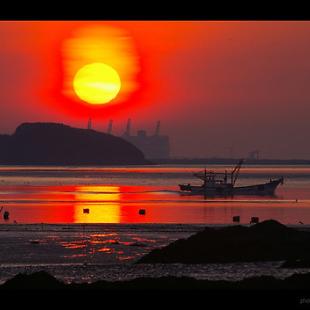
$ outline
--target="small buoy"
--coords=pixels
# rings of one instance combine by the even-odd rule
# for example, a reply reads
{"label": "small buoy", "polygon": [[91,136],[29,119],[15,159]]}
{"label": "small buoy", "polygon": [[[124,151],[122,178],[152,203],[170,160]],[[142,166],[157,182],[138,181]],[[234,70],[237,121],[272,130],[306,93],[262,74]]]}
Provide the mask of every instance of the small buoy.
{"label": "small buoy", "polygon": [[233,220],[232,218],[233,222],[238,222],[239,224],[240,220],[240,216],[233,216]]}
{"label": "small buoy", "polygon": [[7,211],[5,211],[3,216],[4,220],[8,220],[9,218],[9,212]]}
{"label": "small buoy", "polygon": [[146,213],[145,209],[139,209],[139,215],[145,215]]}
{"label": "small buoy", "polygon": [[85,209],[83,209],[83,213],[85,214],[89,214],[89,209],[87,208]]}
{"label": "small buoy", "polygon": [[251,217],[251,219],[250,224],[255,223],[253,224],[259,223],[259,218],[257,217]]}

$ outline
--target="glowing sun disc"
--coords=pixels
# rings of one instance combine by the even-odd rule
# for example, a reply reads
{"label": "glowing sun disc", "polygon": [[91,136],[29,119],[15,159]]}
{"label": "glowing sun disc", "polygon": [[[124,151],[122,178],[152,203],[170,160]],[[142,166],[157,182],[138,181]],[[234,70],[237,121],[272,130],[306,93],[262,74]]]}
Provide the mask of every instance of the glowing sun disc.
{"label": "glowing sun disc", "polygon": [[121,86],[121,81],[119,75],[115,69],[103,63],[92,63],[86,65],[79,69],[74,77],[73,83],[73,87],[76,94],[80,99],[88,103],[93,104],[104,104],[109,102],[116,97],[120,90]]}

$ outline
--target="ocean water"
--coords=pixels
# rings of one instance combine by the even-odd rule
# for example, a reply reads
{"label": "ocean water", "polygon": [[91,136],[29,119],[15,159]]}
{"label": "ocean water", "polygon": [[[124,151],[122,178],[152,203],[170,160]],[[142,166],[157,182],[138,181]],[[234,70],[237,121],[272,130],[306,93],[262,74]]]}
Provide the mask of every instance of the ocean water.
{"label": "ocean water", "polygon": [[[284,184],[279,186],[274,197],[252,197],[217,198],[181,195],[178,190],[178,183],[200,183],[192,174],[204,168],[203,166],[185,165],[180,166],[160,165],[162,166],[113,167],[0,167],[0,284],[18,273],[29,273],[44,270],[66,282],[90,282],[102,279],[113,281],[140,277],[181,276],[188,276],[200,279],[220,280],[218,279],[237,280],[247,277],[262,275],[272,275],[279,278],[284,278],[298,272],[310,272],[310,269],[280,269],[281,262],[270,262],[192,265],[172,264],[134,264],[138,259],[153,249],[164,246],[179,238],[186,238],[200,230],[206,225],[233,225],[232,216],[239,215],[242,223],[248,224],[252,216],[258,216],[260,221],[270,218],[305,229],[309,229],[310,219],[310,166],[263,166],[255,165],[243,167],[237,185],[247,185],[266,182],[271,178],[284,176]],[[231,166],[213,165],[207,168],[217,171],[230,170]],[[9,220],[4,220],[3,214],[7,210],[10,214]],[[145,215],[139,215],[139,209],[145,209]]]}
{"label": "ocean water", "polygon": [[[310,224],[310,166],[304,165],[254,165],[244,166],[237,181],[237,185],[247,185],[267,182],[271,178],[284,176],[284,183],[277,188],[275,197],[237,196],[233,198],[218,198],[184,195],[180,194],[178,184],[183,183],[199,184],[200,180],[193,176],[193,172],[201,171],[205,166],[193,165],[161,165],[155,166],[107,167],[12,167],[4,166],[0,167],[0,210],[2,206],[1,223],[121,223],[125,224],[136,223],[175,223],[208,224],[225,224],[232,223],[232,216],[239,215],[241,223],[249,223],[252,216],[257,216],[261,220],[272,218],[286,224]],[[232,169],[232,167],[223,165],[211,165],[206,168],[218,172]],[[10,214],[9,220],[5,221],[2,215],[6,209]],[[145,215],[139,215],[139,209],[145,209]]]}

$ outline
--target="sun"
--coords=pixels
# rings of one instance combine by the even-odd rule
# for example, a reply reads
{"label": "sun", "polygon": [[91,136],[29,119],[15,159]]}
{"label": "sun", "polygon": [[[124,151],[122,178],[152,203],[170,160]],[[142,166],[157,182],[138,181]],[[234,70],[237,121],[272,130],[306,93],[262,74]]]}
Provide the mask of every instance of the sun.
{"label": "sun", "polygon": [[108,65],[103,63],[91,63],[84,66],[79,69],[75,75],[73,81],[73,87],[76,94],[80,99],[88,103],[93,104],[105,104],[109,102],[115,98],[118,94],[121,88],[121,80],[118,73],[115,69]]}

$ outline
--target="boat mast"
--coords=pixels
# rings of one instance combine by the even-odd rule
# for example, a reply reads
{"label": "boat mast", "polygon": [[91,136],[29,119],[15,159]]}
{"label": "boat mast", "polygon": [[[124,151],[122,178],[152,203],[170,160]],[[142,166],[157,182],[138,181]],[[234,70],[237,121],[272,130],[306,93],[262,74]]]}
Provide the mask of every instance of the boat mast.
{"label": "boat mast", "polygon": [[244,160],[245,159],[241,159],[235,167],[231,174],[231,182],[232,186],[234,186],[239,174],[240,169],[242,164],[243,164]]}

